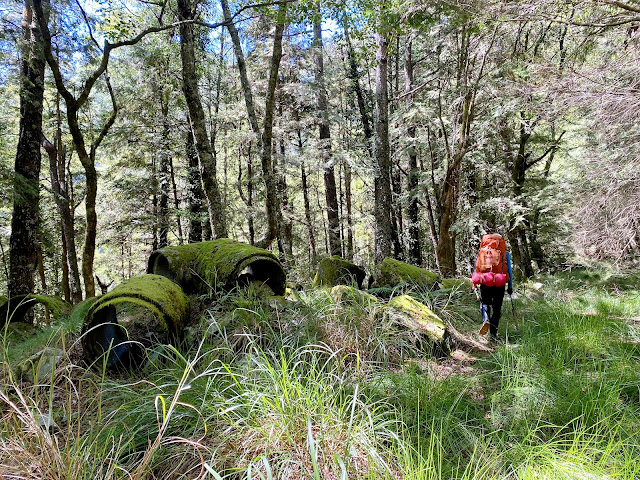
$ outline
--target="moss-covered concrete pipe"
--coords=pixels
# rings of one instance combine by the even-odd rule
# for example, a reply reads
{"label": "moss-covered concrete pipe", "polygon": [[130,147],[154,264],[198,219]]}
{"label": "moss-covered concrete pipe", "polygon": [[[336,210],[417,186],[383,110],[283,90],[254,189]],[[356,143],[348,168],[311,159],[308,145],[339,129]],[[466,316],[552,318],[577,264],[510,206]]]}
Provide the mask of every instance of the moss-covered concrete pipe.
{"label": "moss-covered concrete pipe", "polygon": [[364,269],[336,255],[336,256],[323,258],[319,263],[317,272],[313,282],[313,286],[326,286],[331,287],[339,285],[356,285],[360,289],[366,274]]}
{"label": "moss-covered concrete pipe", "polygon": [[181,285],[186,293],[207,294],[212,288],[229,290],[240,284],[247,284],[252,281],[265,283],[277,296],[285,293],[286,275],[277,257],[272,252],[230,239],[218,239],[211,241],[162,248],[152,253],[149,259],[147,272],[164,276]]}
{"label": "moss-covered concrete pipe", "polygon": [[14,297],[3,302],[0,299],[0,326],[8,322],[20,322],[24,321],[26,313],[37,304],[41,304],[47,307],[55,320],[62,316],[67,315],[71,312],[73,306],[58,297],[43,295],[29,294],[27,295],[18,295]]}
{"label": "moss-covered concrete pipe", "polygon": [[[123,365],[128,367],[137,365],[142,357],[143,351],[141,346],[148,342],[148,338],[136,338],[152,330],[170,338],[179,336],[188,318],[189,308],[188,299],[180,287],[163,276],[146,274],[131,278],[96,300],[87,311],[82,330],[82,344],[86,360],[91,364],[108,352],[106,362],[108,367]],[[137,307],[144,312],[142,319],[136,318],[137,325],[130,319],[118,319],[119,312],[132,307]],[[145,323],[144,328],[140,328],[139,322]]]}

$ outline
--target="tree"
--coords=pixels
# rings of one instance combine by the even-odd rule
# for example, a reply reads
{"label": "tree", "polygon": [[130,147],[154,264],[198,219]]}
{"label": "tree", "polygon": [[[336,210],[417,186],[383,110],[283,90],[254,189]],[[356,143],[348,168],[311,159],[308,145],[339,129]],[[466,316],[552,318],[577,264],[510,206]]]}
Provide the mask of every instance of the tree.
{"label": "tree", "polygon": [[269,75],[266,92],[262,132],[259,126],[253,98],[252,88],[248,78],[245,59],[238,31],[234,23],[227,0],[221,0],[225,24],[231,37],[238,68],[250,126],[257,140],[259,146],[263,178],[265,185],[265,201],[267,217],[267,231],[264,237],[256,243],[262,248],[267,248],[279,234],[278,211],[277,179],[273,168],[272,153],[273,130],[276,90],[278,79],[278,72],[282,55],[282,41],[287,15],[288,2],[280,3],[276,14],[276,22],[273,39],[273,47],[269,70]]}
{"label": "tree", "polygon": [[[98,177],[96,167],[97,150],[115,122],[118,112],[118,105],[107,72],[111,52],[120,47],[135,45],[147,35],[174,27],[162,25],[147,28],[132,38],[112,43],[106,39],[102,48],[94,37],[92,29],[85,12],[81,9],[91,39],[100,54],[98,65],[86,78],[78,94],[74,93],[75,89],[65,82],[59,63],[53,54],[51,35],[43,9],[42,0],[34,0],[34,7],[43,37],[44,54],[53,75],[57,90],[65,101],[67,122],[74,146],[85,172],[86,192],[85,203],[86,225],[85,238],[82,259],[82,269],[86,296],[95,296],[94,266],[97,226],[96,201],[98,185]],[[86,135],[79,121],[79,112],[87,102],[97,82],[103,75],[112,105],[112,109],[91,142],[88,149]]]}
{"label": "tree", "polygon": [[27,0],[25,4],[22,23],[20,82],[20,127],[18,144],[15,162],[14,199],[10,245],[10,268],[8,291],[10,296],[32,293],[34,289],[34,273],[36,268],[39,221],[39,180],[41,161],[42,114],[43,108],[45,60],[42,49],[43,45],[42,33],[37,21],[32,2]]}
{"label": "tree", "polygon": [[392,225],[391,210],[392,197],[391,192],[391,163],[389,145],[388,93],[388,34],[385,30],[385,26],[381,24],[376,35],[377,50],[376,55],[376,96],[375,149],[375,165],[374,191],[375,204],[374,208],[375,228],[375,261],[380,264],[384,258],[391,256]]}
{"label": "tree", "polygon": [[316,76],[315,82],[317,105],[319,113],[319,135],[324,175],[325,196],[327,209],[327,216],[329,228],[329,246],[331,255],[342,255],[340,236],[340,224],[336,186],[335,173],[332,157],[331,136],[330,132],[326,90],[324,76],[323,46],[322,35],[322,16],[319,2],[316,2],[316,14],[314,18],[314,40],[313,44]]}
{"label": "tree", "polygon": [[197,76],[195,66],[195,53],[193,28],[194,12],[190,0],[178,0],[178,17],[180,21],[180,33],[182,68],[183,90],[189,111],[190,121],[192,126],[196,149],[201,167],[201,172],[211,225],[215,234],[216,238],[227,237],[227,232],[225,210],[221,197],[216,174],[216,161],[209,136],[206,129],[205,115],[198,89]]}

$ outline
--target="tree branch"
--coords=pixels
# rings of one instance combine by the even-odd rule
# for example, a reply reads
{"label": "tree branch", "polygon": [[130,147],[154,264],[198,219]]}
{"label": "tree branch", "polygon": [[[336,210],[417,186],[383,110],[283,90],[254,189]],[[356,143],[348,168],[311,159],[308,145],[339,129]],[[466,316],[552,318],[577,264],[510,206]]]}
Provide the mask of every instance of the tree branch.
{"label": "tree branch", "polygon": [[229,23],[234,21],[234,19],[244,11],[249,9],[269,6],[280,5],[291,3],[294,3],[298,0],[281,0],[277,1],[262,3],[257,3],[246,5],[241,8],[233,14],[230,18],[226,19],[221,22],[214,23],[210,23],[201,21],[195,21],[192,23],[210,28],[218,28],[223,26],[227,26]]}
{"label": "tree branch", "polygon": [[102,51],[102,49],[97,40],[94,38],[93,31],[85,11],[80,4],[78,0],[76,0],[76,3],[84,19],[86,25],[89,31],[89,35],[91,39],[100,51]]}
{"label": "tree branch", "polygon": [[549,154],[559,147],[558,146],[558,145],[562,137],[566,132],[567,131],[563,131],[560,135],[550,147],[540,156],[534,160],[525,164],[525,170],[527,170],[535,165],[542,160]]}
{"label": "tree branch", "polygon": [[103,126],[97,139],[92,143],[91,148],[91,157],[93,158],[97,149],[107,134],[109,130],[114,123],[117,116],[118,111],[118,107],[112,87],[110,83],[109,76],[105,74],[105,79],[107,86],[111,99],[113,107],[113,110],[107,121]]}

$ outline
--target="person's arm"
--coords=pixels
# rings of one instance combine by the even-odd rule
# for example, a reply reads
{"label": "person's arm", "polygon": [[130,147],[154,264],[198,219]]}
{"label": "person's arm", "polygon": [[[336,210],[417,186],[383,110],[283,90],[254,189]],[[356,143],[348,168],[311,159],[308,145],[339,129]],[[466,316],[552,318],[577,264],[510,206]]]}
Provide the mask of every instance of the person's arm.
{"label": "person's arm", "polygon": [[508,268],[509,282],[507,292],[510,296],[513,292],[513,285],[512,280],[513,274],[512,276],[511,257],[510,252],[506,252],[507,268]]}

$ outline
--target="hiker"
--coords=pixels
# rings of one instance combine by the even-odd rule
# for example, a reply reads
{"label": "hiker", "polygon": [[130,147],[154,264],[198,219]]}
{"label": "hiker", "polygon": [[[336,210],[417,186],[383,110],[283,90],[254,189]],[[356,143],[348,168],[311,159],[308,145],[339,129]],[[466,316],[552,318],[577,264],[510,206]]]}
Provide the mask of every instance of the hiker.
{"label": "hiker", "polygon": [[506,249],[505,239],[498,234],[487,234],[482,237],[479,253],[475,265],[475,271],[472,276],[473,288],[479,285],[480,289],[481,312],[483,324],[480,330],[480,335],[486,335],[488,331],[490,340],[497,340],[497,330],[500,317],[505,289],[510,296],[513,291],[512,284],[511,255]]}

